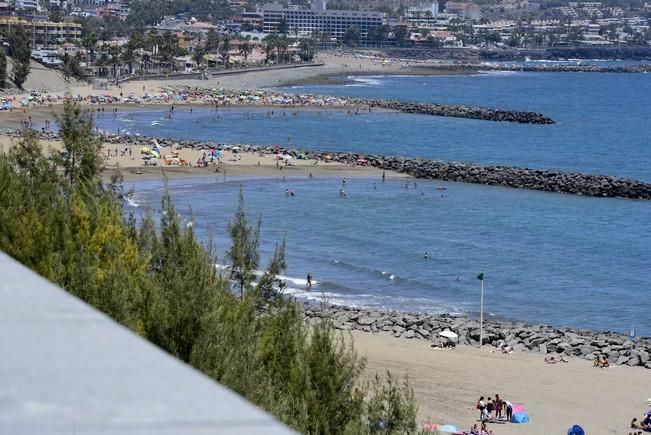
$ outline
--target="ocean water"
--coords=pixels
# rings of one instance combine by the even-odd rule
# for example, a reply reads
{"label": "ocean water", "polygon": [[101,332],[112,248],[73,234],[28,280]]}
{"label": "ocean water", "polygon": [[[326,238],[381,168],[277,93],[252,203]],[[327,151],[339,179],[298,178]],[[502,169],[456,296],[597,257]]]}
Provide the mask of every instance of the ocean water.
{"label": "ocean water", "polygon": [[651,74],[520,73],[490,73],[473,76],[400,77],[351,77],[352,82],[345,85],[295,87],[284,91],[289,92],[401,99],[417,101],[475,105],[541,112],[556,120],[558,124],[541,126],[392,113],[365,113],[357,116],[335,111],[276,111],[269,117],[266,109],[244,110],[177,109],[172,120],[165,119],[166,110],[152,110],[114,115],[106,113],[97,117],[97,125],[104,130],[217,141],[223,143],[255,143],[289,145],[333,151],[359,151],[379,154],[522,166],[624,176],[651,181],[651,152],[649,141],[651,134]]}
{"label": "ocean water", "polygon": [[[223,252],[230,246],[225,227],[235,212],[240,185],[244,191],[246,208],[252,222],[261,214],[263,267],[278,240],[287,239],[288,293],[304,300],[319,302],[323,296],[333,303],[378,308],[440,313],[475,314],[479,312],[479,272],[485,272],[485,309],[490,315],[544,323],[627,332],[632,325],[640,334],[651,335],[651,301],[648,296],[651,274],[649,221],[651,204],[640,201],[590,198],[505,188],[416,180],[416,188],[405,189],[405,180],[347,179],[347,198],[338,197],[341,180],[334,178],[280,178],[235,179],[228,178],[173,180],[168,185],[179,212],[206,241],[210,234],[222,255],[218,263],[225,263]],[[148,206],[158,208],[163,187],[159,181],[136,182],[136,193],[128,209],[139,214]],[[303,283],[308,272],[318,283],[308,292]],[[296,196],[285,196],[285,189],[295,190]]]}
{"label": "ocean water", "polygon": [[[240,184],[244,190],[250,218],[263,214],[263,255],[266,259],[277,240],[287,238],[290,294],[316,302],[324,296],[333,303],[417,311],[476,314],[479,308],[479,271],[486,274],[486,310],[495,316],[545,323],[626,332],[635,327],[638,334],[651,335],[649,284],[651,280],[651,202],[590,198],[505,188],[418,180],[416,188],[405,189],[403,180],[350,179],[347,185],[348,198],[339,198],[340,180],[296,178],[285,181],[276,178],[176,180],[169,187],[185,220],[191,220],[202,238],[211,233],[221,253],[227,248],[226,225],[235,210]],[[345,112],[312,110],[303,112],[255,110],[178,109],[170,121],[161,109],[99,116],[99,128],[149,135],[211,140],[226,143],[262,143],[503,164],[621,175],[651,181],[651,105],[647,104],[651,89],[650,75],[612,74],[561,74],[516,73],[445,77],[351,77],[351,83],[335,86],[311,86],[284,90],[289,91],[470,104],[544,112],[559,122],[553,126],[536,126],[388,113],[349,114]],[[146,206],[158,207],[162,188],[159,182],[136,182],[131,210],[139,214]],[[319,283],[310,293],[304,287],[304,279],[309,271]],[[287,188],[297,191],[296,197],[285,197]]]}

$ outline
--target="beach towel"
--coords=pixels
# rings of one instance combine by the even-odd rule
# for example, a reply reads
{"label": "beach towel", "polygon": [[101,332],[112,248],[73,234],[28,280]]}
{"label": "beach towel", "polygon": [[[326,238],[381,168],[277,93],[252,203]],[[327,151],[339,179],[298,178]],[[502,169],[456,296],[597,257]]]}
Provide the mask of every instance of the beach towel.
{"label": "beach towel", "polygon": [[512,423],[519,423],[524,424],[522,423],[527,423],[529,420],[528,414],[525,412],[520,412],[518,413],[514,413],[511,420]]}

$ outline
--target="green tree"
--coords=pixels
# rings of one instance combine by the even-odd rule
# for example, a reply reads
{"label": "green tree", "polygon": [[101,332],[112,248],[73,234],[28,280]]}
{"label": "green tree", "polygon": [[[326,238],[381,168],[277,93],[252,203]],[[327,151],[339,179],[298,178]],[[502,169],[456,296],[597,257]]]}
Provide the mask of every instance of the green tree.
{"label": "green tree", "polygon": [[316,51],[316,45],[313,39],[304,39],[300,41],[299,47],[301,55],[301,59],[304,61],[310,61],[314,58]]}
{"label": "green tree", "polygon": [[253,51],[253,47],[251,45],[248,40],[244,40],[244,41],[240,43],[239,48],[238,50],[240,55],[243,57],[245,62],[247,61],[249,56],[252,52]]}
{"label": "green tree", "polygon": [[350,26],[346,31],[343,37],[343,43],[348,46],[352,47],[356,47],[359,43],[361,39],[360,29],[354,26]]}
{"label": "green tree", "polygon": [[205,49],[208,53],[212,53],[218,51],[220,41],[217,32],[212,28],[206,33]]}
{"label": "green tree", "polygon": [[59,125],[59,132],[63,145],[63,151],[56,155],[56,162],[63,170],[71,185],[80,180],[86,181],[97,180],[101,169],[101,161],[98,155],[101,145],[100,139],[93,134],[93,117],[88,111],[82,110],[81,106],[75,103],[66,102],[62,114],[56,118]]}
{"label": "green tree", "polygon": [[265,54],[265,63],[268,63],[271,59],[273,55],[276,48],[277,37],[274,35],[268,35],[263,41],[264,45],[263,46],[263,50]]}
{"label": "green tree", "polygon": [[230,57],[231,43],[229,35],[224,35],[218,50],[223,60],[225,68],[230,68]]}
{"label": "green tree", "polygon": [[90,62],[95,62],[95,51],[96,53],[98,39],[96,33],[88,33],[82,37],[82,46],[86,49],[89,56]]}
{"label": "green tree", "polygon": [[284,36],[280,36],[275,39],[275,45],[277,52],[277,59],[281,62],[285,62],[286,60],[286,53],[288,49],[289,45],[289,43],[288,39]]}
{"label": "green tree", "polygon": [[401,47],[405,45],[407,39],[408,33],[407,29],[405,27],[399,26],[400,27],[395,27],[393,31],[394,39],[396,46]]}
{"label": "green tree", "polygon": [[201,67],[204,62],[204,57],[206,53],[204,49],[202,48],[196,48],[192,54],[192,58],[199,68],[200,67]]}
{"label": "green tree", "polygon": [[277,32],[281,35],[287,35],[287,34],[289,30],[289,26],[287,21],[285,17],[283,16],[280,21],[277,28]]}
{"label": "green tree", "polygon": [[63,12],[61,8],[59,6],[55,5],[50,5],[48,12],[48,17],[51,22],[57,22],[55,23],[62,22],[63,20]]}
{"label": "green tree", "polygon": [[12,80],[20,89],[30,73],[31,41],[30,36],[24,28],[20,26],[15,26],[9,34],[9,41],[11,49],[11,53],[13,60],[13,75]]}
{"label": "green tree", "polygon": [[79,58],[76,56],[71,56],[66,53],[63,58],[63,63],[62,72],[66,80],[69,80],[70,77],[80,78],[83,74]]}
{"label": "green tree", "polygon": [[244,197],[243,192],[240,188],[239,199],[239,205],[233,221],[229,223],[228,228],[231,237],[232,245],[226,254],[231,262],[232,272],[232,276],[239,285],[240,293],[240,299],[243,299],[244,291],[248,289],[255,277],[255,273],[259,264],[259,255],[258,251],[261,221],[259,220],[255,228],[248,224],[244,207]]}

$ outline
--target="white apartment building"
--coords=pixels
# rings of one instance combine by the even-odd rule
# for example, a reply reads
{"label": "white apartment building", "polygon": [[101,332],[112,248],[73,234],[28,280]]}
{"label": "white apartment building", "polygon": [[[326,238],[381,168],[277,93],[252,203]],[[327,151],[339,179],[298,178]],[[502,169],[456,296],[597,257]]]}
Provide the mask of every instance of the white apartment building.
{"label": "white apartment building", "polygon": [[290,7],[286,8],[276,3],[264,5],[262,9],[263,19],[263,32],[267,34],[278,33],[281,22],[285,20],[287,24],[288,34],[293,36],[304,37],[310,36],[316,32],[329,35],[330,38],[341,40],[348,29],[352,27],[359,29],[362,41],[367,39],[369,29],[383,25],[386,17],[384,13],[363,11],[327,10],[324,0],[319,9],[303,9],[296,7]]}

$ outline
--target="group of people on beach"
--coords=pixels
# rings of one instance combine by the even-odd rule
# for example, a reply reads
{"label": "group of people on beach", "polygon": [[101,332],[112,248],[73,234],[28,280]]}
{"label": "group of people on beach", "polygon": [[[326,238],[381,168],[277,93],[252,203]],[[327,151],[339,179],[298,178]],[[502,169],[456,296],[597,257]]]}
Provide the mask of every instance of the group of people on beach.
{"label": "group of people on beach", "polygon": [[480,412],[479,419],[481,422],[481,426],[478,430],[476,425],[474,425],[470,432],[473,435],[488,435],[493,433],[487,429],[487,424],[490,422],[497,422],[504,423],[512,420],[513,412],[513,406],[511,402],[500,397],[499,394],[496,394],[494,400],[491,396],[486,399],[482,395],[476,403],[476,409]]}

